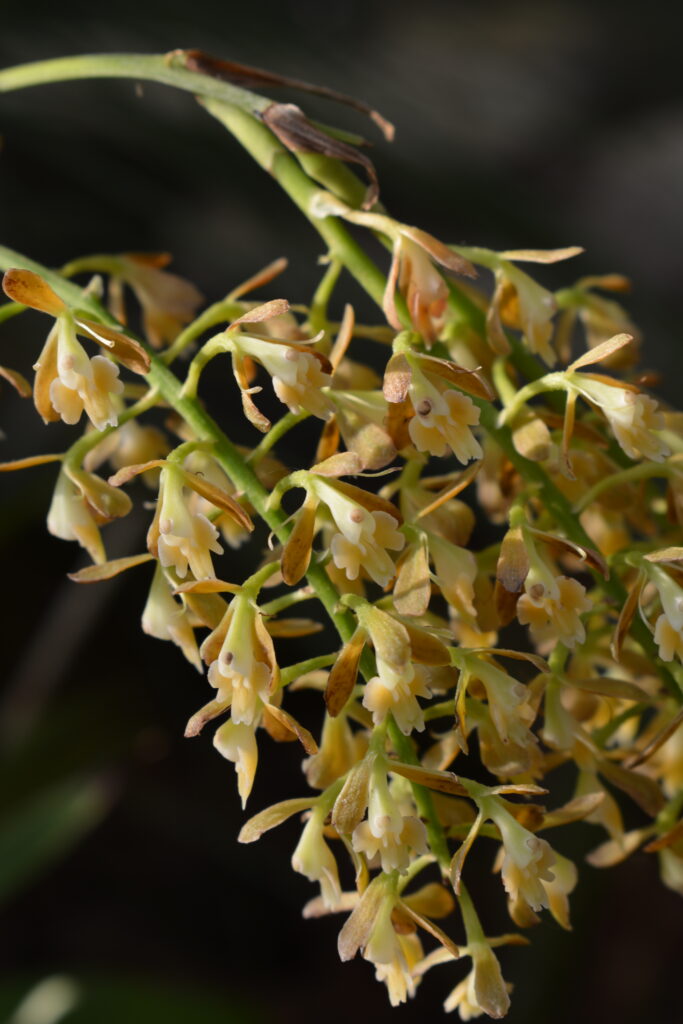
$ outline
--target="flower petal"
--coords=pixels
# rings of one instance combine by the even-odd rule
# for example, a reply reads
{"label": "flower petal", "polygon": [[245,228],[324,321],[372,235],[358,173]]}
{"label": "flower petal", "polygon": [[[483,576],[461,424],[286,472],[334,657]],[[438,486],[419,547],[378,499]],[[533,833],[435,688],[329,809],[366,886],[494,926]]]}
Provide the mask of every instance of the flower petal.
{"label": "flower petal", "polygon": [[3,289],[8,297],[14,301],[56,317],[63,313],[67,310],[67,306],[41,276],[29,270],[12,268],[5,273],[2,282]]}

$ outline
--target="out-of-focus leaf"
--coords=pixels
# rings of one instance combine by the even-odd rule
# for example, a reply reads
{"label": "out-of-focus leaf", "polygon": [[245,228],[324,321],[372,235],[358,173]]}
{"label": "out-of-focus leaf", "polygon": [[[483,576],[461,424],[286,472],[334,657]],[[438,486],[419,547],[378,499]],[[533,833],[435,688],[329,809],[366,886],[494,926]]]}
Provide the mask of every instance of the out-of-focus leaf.
{"label": "out-of-focus leaf", "polygon": [[[146,1022],[150,1024],[186,1024],[190,1021],[194,1024],[261,1024],[266,1018],[260,1007],[247,1003],[242,995],[236,998],[206,991],[205,987],[178,986],[167,981],[161,984],[134,977],[78,977],[68,979],[79,989],[79,1003],[64,1017],[57,1018],[65,1024],[120,1024],[124,1022]],[[40,978],[19,987],[15,981],[5,982],[0,987],[0,1020],[15,1022],[10,1014]]]}
{"label": "out-of-focus leaf", "polygon": [[101,781],[89,779],[71,778],[40,792],[29,800],[8,812],[0,821],[0,905],[65,854],[102,820],[111,803],[111,794]]}
{"label": "out-of-focus leaf", "polygon": [[25,311],[28,307],[20,303],[8,302],[0,305],[0,323],[1,323]]}
{"label": "out-of-focus leaf", "polygon": [[70,977],[55,975],[46,977],[35,984],[24,996],[9,1019],[5,1018],[8,1024],[57,1024],[70,1014],[79,1001],[81,995],[79,986]]}

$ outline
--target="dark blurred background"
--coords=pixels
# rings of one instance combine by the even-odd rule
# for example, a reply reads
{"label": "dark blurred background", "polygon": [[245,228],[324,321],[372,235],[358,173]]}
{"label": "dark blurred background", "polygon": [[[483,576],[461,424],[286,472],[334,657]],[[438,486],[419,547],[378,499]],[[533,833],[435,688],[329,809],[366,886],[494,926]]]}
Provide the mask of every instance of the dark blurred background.
{"label": "dark blurred background", "polygon": [[[0,899],[0,1019],[48,1024],[35,1008],[11,1017],[20,997],[36,982],[55,973],[72,981],[42,997],[78,1006],[63,1019],[78,1024],[115,1022],[415,1020],[436,1011],[465,968],[439,968],[426,978],[414,1003],[393,1012],[366,963],[338,964],[335,945],[339,919],[301,923],[300,908],[315,890],[288,867],[299,829],[293,821],[250,847],[236,845],[241,820],[232,768],[212,750],[209,737],[183,741],[184,720],[209,698],[209,688],[170,645],[144,637],[137,627],[150,571],[144,567],[97,588],[77,588],[64,575],[86,562],[76,548],[48,536],[43,528],[55,472],[48,467],[3,478],[2,555],[4,572]],[[393,214],[449,241],[503,248],[585,245],[585,256],[539,275],[551,287],[587,274],[620,271],[635,282],[628,305],[645,335],[644,363],[661,374],[660,393],[680,405],[680,244],[683,237],[683,122],[678,5],[656,2],[401,3],[264,0],[257,4],[122,0],[111,6],[37,0],[29,5],[1,4],[0,66],[80,52],[159,52],[186,46],[317,82],[366,99],[397,124],[396,142],[388,147],[360,117],[321,102],[291,96],[320,119],[373,137],[383,199]],[[318,278],[319,240],[275,186],[189,96],[153,85],[103,81],[56,85],[0,97],[0,241],[52,266],[97,251],[170,250],[177,271],[193,279],[211,301],[270,260],[284,254],[291,263],[276,290],[294,301],[307,301]],[[683,929],[680,898],[658,884],[655,860],[642,854],[608,873],[585,867],[573,901],[573,933],[546,922],[532,934],[533,948],[502,952],[504,972],[516,984],[510,1022],[650,1021],[668,1024],[681,1020],[677,973]],[[70,433],[57,425],[44,432],[31,408],[2,385],[0,459],[63,448]],[[262,740],[262,764],[248,810],[306,791],[297,749]],[[43,319],[25,315],[0,330],[0,363],[31,365],[42,343]],[[488,933],[508,930],[501,887],[485,863],[470,865]],[[147,512],[105,533],[110,557],[142,549]],[[596,828],[581,826],[557,841],[562,852],[579,858],[601,839]],[[313,725],[318,706],[301,694],[291,708]],[[303,650],[283,647],[283,661],[325,647],[314,637]],[[241,557],[229,556],[224,575],[239,579]],[[374,315],[356,288],[348,289],[361,314]]]}

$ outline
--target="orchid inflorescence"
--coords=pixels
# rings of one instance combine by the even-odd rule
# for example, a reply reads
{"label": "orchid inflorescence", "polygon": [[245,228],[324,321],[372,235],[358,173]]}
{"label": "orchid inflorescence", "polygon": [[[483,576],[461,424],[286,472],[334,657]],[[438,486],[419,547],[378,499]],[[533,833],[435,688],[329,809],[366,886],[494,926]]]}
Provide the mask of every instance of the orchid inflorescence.
{"label": "orchid inflorescence", "polygon": [[[427,969],[469,956],[472,966],[444,1002],[464,1018],[506,1015],[510,994],[494,949],[527,941],[520,932],[487,937],[466,884],[468,859],[482,858],[500,872],[513,924],[526,930],[545,908],[566,929],[578,870],[545,835],[580,820],[601,830],[589,860],[595,867],[613,865],[640,848],[658,855],[663,883],[683,895],[683,712],[683,435],[679,413],[662,409],[636,382],[637,332],[612,294],[628,287],[621,276],[585,277],[553,293],[519,267],[572,259],[581,249],[505,251],[450,245],[392,218],[379,204],[376,176],[368,158],[311,122],[293,104],[277,104],[239,88],[240,70],[195,51],[178,51],[164,58],[118,58],[116,74],[161,79],[189,90],[268,169],[318,230],[327,247],[324,277],[310,305],[246,298],[256,289],[270,289],[286,262],[280,259],[198,315],[203,299],[194,286],[165,270],[169,257],[134,254],[77,258],[58,274],[2,248],[3,289],[11,303],[39,311],[52,322],[31,383],[11,367],[0,372],[49,421],[87,425],[67,452],[4,463],[5,470],[60,463],[47,529],[84,547],[93,563],[72,576],[79,584],[100,581],[147,562],[154,568],[141,626],[149,635],[174,643],[198,672],[207,669],[207,702],[187,724],[186,735],[197,736],[215,718],[214,746],[234,766],[243,807],[248,801],[260,758],[278,756],[265,738],[300,741],[307,793],[262,809],[241,828],[239,840],[248,844],[293,816],[302,822],[291,866],[320,887],[303,915],[343,914],[338,946],[343,961],[362,953],[396,1005],[414,994]],[[260,440],[246,453],[228,440],[196,397],[208,362],[227,356],[246,418]],[[156,496],[144,553],[108,561],[101,530],[133,507],[126,488],[138,475]],[[318,632],[319,620],[287,617],[288,609],[316,598],[340,634],[331,651],[293,665],[279,665],[276,638]],[[57,77],[113,74],[106,57],[84,57],[0,72],[0,91]],[[340,322],[331,321],[327,306],[346,269],[383,309],[381,324],[360,324],[348,304]],[[311,464],[287,466],[273,452],[287,432],[305,419],[318,448]],[[286,710],[288,689],[312,689],[322,720],[317,738]],[[387,278],[346,231],[347,222],[380,238],[392,252]],[[255,570],[245,581],[230,580],[225,548],[254,546]],[[574,797],[558,808],[548,774],[562,764],[573,780]],[[146,345],[126,327],[125,286],[139,302]],[[272,425],[258,396],[269,383],[286,412]],[[368,341],[387,356],[383,376],[357,360]],[[441,925],[458,907],[465,937],[455,942]],[[642,824],[626,832],[620,800],[636,804]],[[482,551],[470,544],[477,521],[497,539]],[[338,862],[350,857],[356,886],[343,892]],[[343,164],[361,162],[371,182],[367,191]],[[271,533],[267,549],[251,537],[261,520]],[[190,353],[183,380],[168,368]],[[371,110],[388,138],[391,127]]]}

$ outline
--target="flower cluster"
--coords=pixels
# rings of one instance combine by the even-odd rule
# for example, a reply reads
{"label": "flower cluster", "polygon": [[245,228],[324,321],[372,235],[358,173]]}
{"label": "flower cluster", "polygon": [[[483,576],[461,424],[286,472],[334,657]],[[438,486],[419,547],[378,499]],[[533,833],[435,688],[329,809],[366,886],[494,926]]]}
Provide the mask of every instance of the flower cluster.
{"label": "flower cluster", "polygon": [[[443,1005],[465,1019],[506,1014],[510,993],[494,948],[527,941],[518,933],[486,937],[467,885],[475,858],[501,874],[491,882],[517,928],[530,929],[546,911],[561,928],[570,928],[569,898],[580,877],[561,836],[550,845],[545,832],[581,822],[600,833],[590,862],[604,867],[642,849],[658,855],[663,883],[683,895],[683,536],[683,434],[679,415],[659,408],[632,375],[633,327],[621,307],[592,293],[617,279],[588,277],[555,294],[516,265],[552,263],[580,255],[580,249],[502,251],[448,245],[376,208],[355,207],[327,165],[342,159],[373,165],[311,123],[290,104],[269,113],[274,154],[289,150],[287,187],[327,239],[335,238],[323,279],[309,305],[245,299],[250,289],[272,287],[279,260],[195,317],[202,300],[195,287],[164,271],[165,258],[128,255],[75,260],[65,276],[29,268],[0,249],[4,290],[11,303],[47,314],[53,322],[30,384],[15,369],[0,370],[21,395],[31,395],[43,420],[89,425],[65,452],[5,463],[4,470],[60,463],[47,529],[84,547],[92,562],[71,578],[89,584],[145,563],[154,571],[141,619],[144,632],[175,644],[205,680],[207,702],[189,720],[185,735],[196,736],[217,718],[213,744],[234,767],[242,806],[250,799],[260,757],[278,757],[270,742],[298,741],[303,751],[306,793],[261,809],[239,832],[243,843],[298,817],[291,867],[319,887],[304,915],[344,914],[337,947],[342,961],[361,953],[396,1005],[415,995],[426,971],[470,958]],[[211,360],[229,355],[235,382],[210,368],[225,405],[242,407],[254,446],[242,450],[221,431],[196,395]],[[102,535],[107,524],[130,513],[141,482],[149,512],[145,551],[109,560]],[[350,305],[337,323],[327,309],[342,263],[380,300],[382,323],[358,323]],[[344,221],[382,236],[392,253],[385,282],[346,233]],[[125,283],[137,298],[150,345],[171,347],[153,355],[126,327]],[[316,634],[322,651],[283,665],[279,639]],[[103,272],[117,321],[98,304],[96,283],[82,290],[70,278]],[[332,640],[317,617],[291,617],[288,610],[315,597],[336,631]],[[290,690],[311,690],[309,730],[290,712]],[[237,581],[229,550],[250,545],[254,572]],[[167,60],[202,75],[201,59],[179,50]],[[230,127],[233,115],[219,101],[203,98],[208,110]],[[555,791],[557,766],[572,796],[559,807]],[[352,860],[354,885],[343,892],[341,860]],[[306,175],[310,154],[324,155],[316,182]],[[175,359],[192,348],[193,356],[179,380]],[[260,160],[266,127],[254,119]],[[585,370],[602,361],[617,377]],[[298,443],[278,445],[296,427]],[[281,416],[271,424],[268,401]],[[465,929],[457,945],[451,927]]]}

